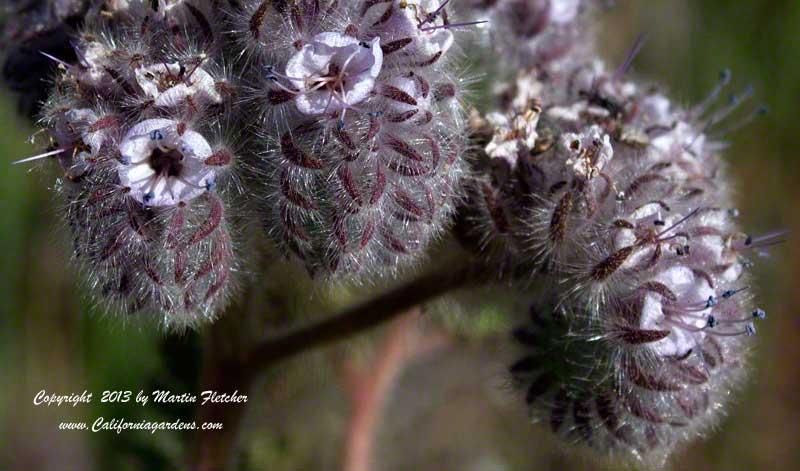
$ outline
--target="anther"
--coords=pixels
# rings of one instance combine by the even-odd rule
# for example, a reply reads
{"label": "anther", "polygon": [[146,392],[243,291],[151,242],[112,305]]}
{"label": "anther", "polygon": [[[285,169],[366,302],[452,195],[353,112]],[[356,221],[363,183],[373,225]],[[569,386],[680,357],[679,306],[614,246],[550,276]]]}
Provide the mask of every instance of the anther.
{"label": "anther", "polygon": [[150,139],[154,141],[158,140],[162,140],[164,139],[164,135],[163,134],[160,130],[154,130],[150,132]]}
{"label": "anther", "polygon": [[710,308],[718,304],[718,302],[716,298],[712,295],[713,296],[709,296],[705,304],[706,308]]}
{"label": "anther", "polygon": [[757,308],[753,310],[751,314],[753,318],[764,319],[766,318],[766,312],[762,309],[761,308]]}
{"label": "anther", "polygon": [[745,332],[747,336],[752,336],[756,334],[756,329],[754,324],[750,323],[745,326]]}

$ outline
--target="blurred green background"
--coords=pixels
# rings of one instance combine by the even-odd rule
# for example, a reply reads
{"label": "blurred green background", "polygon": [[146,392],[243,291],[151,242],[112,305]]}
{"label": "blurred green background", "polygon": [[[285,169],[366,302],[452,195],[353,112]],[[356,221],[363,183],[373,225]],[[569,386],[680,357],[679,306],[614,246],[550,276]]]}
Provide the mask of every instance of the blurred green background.
{"label": "blurred green background", "polygon": [[[619,63],[639,32],[648,32],[648,43],[634,64],[634,73],[667,87],[678,102],[693,104],[715,83],[719,69],[732,68],[736,87],[754,84],[758,100],[770,106],[770,113],[726,138],[731,143],[726,155],[737,189],[743,227],[754,234],[786,226],[791,232],[789,243],[772,251],[772,256],[757,260],[758,298],[770,316],[755,339],[757,349],[751,379],[716,432],[677,455],[671,462],[672,469],[741,470],[800,469],[800,318],[788,293],[800,291],[800,256],[794,235],[800,232],[800,159],[797,154],[800,137],[800,1],[637,0],[617,2],[617,8],[603,16],[601,50],[613,64]],[[201,343],[199,334],[168,336],[147,327],[124,324],[91,309],[84,300],[78,274],[69,261],[67,237],[59,221],[59,205],[48,190],[55,174],[5,163],[32,154],[34,148],[25,142],[34,129],[16,116],[10,96],[0,96],[0,154],[4,163],[0,166],[0,344],[0,470],[171,470],[181,460],[185,436],[175,433],[124,432],[120,434],[57,431],[60,421],[116,416],[130,419],[171,420],[191,417],[191,409],[178,407],[107,406],[95,400],[90,407],[33,407],[32,398],[39,389],[60,393],[113,389],[152,390],[166,387],[178,392],[196,392]],[[432,347],[408,359],[390,391],[373,450],[372,470],[460,470],[469,471],[595,469],[600,466],[557,445],[544,431],[525,423],[524,412],[508,398],[500,374],[502,345],[489,341],[479,346],[452,339],[442,340],[429,332],[422,339]],[[291,360],[257,385],[244,426],[241,470],[339,470],[349,417],[348,380],[350,369],[369,371],[371,344],[363,339],[349,344],[365,348],[332,347]]]}

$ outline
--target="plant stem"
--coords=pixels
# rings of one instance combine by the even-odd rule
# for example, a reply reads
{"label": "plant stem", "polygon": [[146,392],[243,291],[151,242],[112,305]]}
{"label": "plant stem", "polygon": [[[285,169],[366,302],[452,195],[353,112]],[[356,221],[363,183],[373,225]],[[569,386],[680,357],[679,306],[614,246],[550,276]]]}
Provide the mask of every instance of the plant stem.
{"label": "plant stem", "polygon": [[[465,263],[458,266],[448,265],[443,269],[423,274],[402,285],[332,317],[298,329],[281,336],[266,339],[244,354],[229,352],[224,345],[231,340],[224,322],[219,321],[212,326],[205,353],[202,383],[202,390],[212,390],[222,393],[231,393],[236,390],[251,397],[251,388],[258,375],[268,367],[295,354],[360,333],[396,317],[412,308],[452,290],[478,280],[482,269],[477,265]],[[197,426],[201,427],[204,422],[219,422],[223,424],[223,430],[205,431],[197,430],[192,441],[193,448],[190,458],[190,470],[195,471],[222,471],[230,468],[233,464],[239,426],[246,411],[246,404],[211,403],[197,408],[195,418]]]}
{"label": "plant stem", "polygon": [[476,280],[481,268],[473,264],[456,268],[450,266],[435,272],[424,274],[403,285],[347,310],[342,313],[308,326],[300,328],[281,337],[266,340],[254,349],[245,360],[244,367],[246,371],[255,372],[295,354],[313,348],[357,334],[376,326],[401,314],[411,308]]}

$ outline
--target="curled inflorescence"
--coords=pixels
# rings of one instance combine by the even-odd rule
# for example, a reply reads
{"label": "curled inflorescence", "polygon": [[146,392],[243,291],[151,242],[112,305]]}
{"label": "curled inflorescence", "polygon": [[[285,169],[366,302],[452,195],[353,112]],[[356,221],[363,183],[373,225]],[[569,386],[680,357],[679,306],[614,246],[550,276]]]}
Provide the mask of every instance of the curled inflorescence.
{"label": "curled inflorescence", "polygon": [[727,71],[706,101],[691,109],[676,108],[662,93],[623,78],[624,68],[609,73],[601,60],[573,64],[559,93],[548,94],[554,87],[533,70],[522,72],[498,96],[503,109],[473,123],[486,142],[460,226],[464,240],[507,278],[541,286],[532,305],[534,319],[515,334],[527,352],[510,369],[536,419],[548,420],[553,431],[614,455],[632,456],[648,462],[662,462],[673,447],[708,429],[718,416],[732,389],[741,382],[748,348],[742,337],[752,336],[765,313],[751,304],[748,255],[754,250],[781,241],[781,232],[753,238],[739,230],[719,152],[723,146],[714,139],[763,112],[759,107],[732,124],[722,124],[753,91],[749,88],[720,106],[717,97],[731,78]]}
{"label": "curled inflorescence", "polygon": [[213,14],[189,5],[165,5],[157,11],[132,3],[89,20],[74,42],[75,64],[43,52],[61,69],[42,114],[50,139],[50,148],[43,155],[57,158],[65,174],[56,187],[65,204],[65,216],[72,233],[75,257],[84,269],[93,292],[101,302],[124,314],[146,313],[157,316],[163,324],[180,329],[214,317],[224,304],[231,285],[231,272],[235,265],[232,229],[228,219],[234,153],[226,143],[225,114],[230,112],[233,88],[216,57],[217,35],[209,26]]}
{"label": "curled inflorescence", "polygon": [[446,2],[357,1],[346,3],[306,1],[289,5],[267,2],[252,2],[241,19],[245,47],[254,64],[259,84],[253,98],[262,116],[258,131],[264,145],[260,165],[264,187],[263,211],[268,231],[279,244],[299,257],[311,273],[348,274],[384,274],[419,258],[431,239],[439,233],[450,216],[462,172],[460,155],[466,146],[461,104],[462,80],[454,68],[453,55],[456,23],[450,23]]}

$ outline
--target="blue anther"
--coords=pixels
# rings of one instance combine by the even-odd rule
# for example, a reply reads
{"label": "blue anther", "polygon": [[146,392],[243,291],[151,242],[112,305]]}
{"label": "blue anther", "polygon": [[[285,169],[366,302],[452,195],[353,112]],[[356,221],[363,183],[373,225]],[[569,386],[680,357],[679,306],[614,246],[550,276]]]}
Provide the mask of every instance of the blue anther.
{"label": "blue anther", "polygon": [[706,308],[710,308],[716,305],[717,303],[717,301],[714,296],[709,296],[706,303]]}
{"label": "blue anther", "polygon": [[756,329],[754,323],[750,323],[745,326],[745,331],[746,335],[751,336],[752,336],[756,334]]}
{"label": "blue anther", "polygon": [[760,319],[765,319],[766,317],[766,313],[763,309],[759,308],[756,308],[752,313],[752,317]]}
{"label": "blue anther", "polygon": [[709,328],[713,328],[717,325],[717,321],[714,315],[709,315],[707,319],[707,320],[706,326]]}
{"label": "blue anther", "polygon": [[216,189],[216,181],[214,180],[207,180],[205,183],[205,187],[207,191],[215,191]]}
{"label": "blue anther", "polygon": [[143,196],[144,202],[147,203],[151,202],[155,197],[155,195],[153,191],[150,191]]}
{"label": "blue anther", "polygon": [[131,163],[132,159],[131,157],[126,155],[122,155],[120,159],[121,163],[125,165],[129,165]]}
{"label": "blue anther", "polygon": [[150,139],[155,141],[156,140],[160,140],[164,139],[163,133],[159,130],[154,130],[150,132]]}

